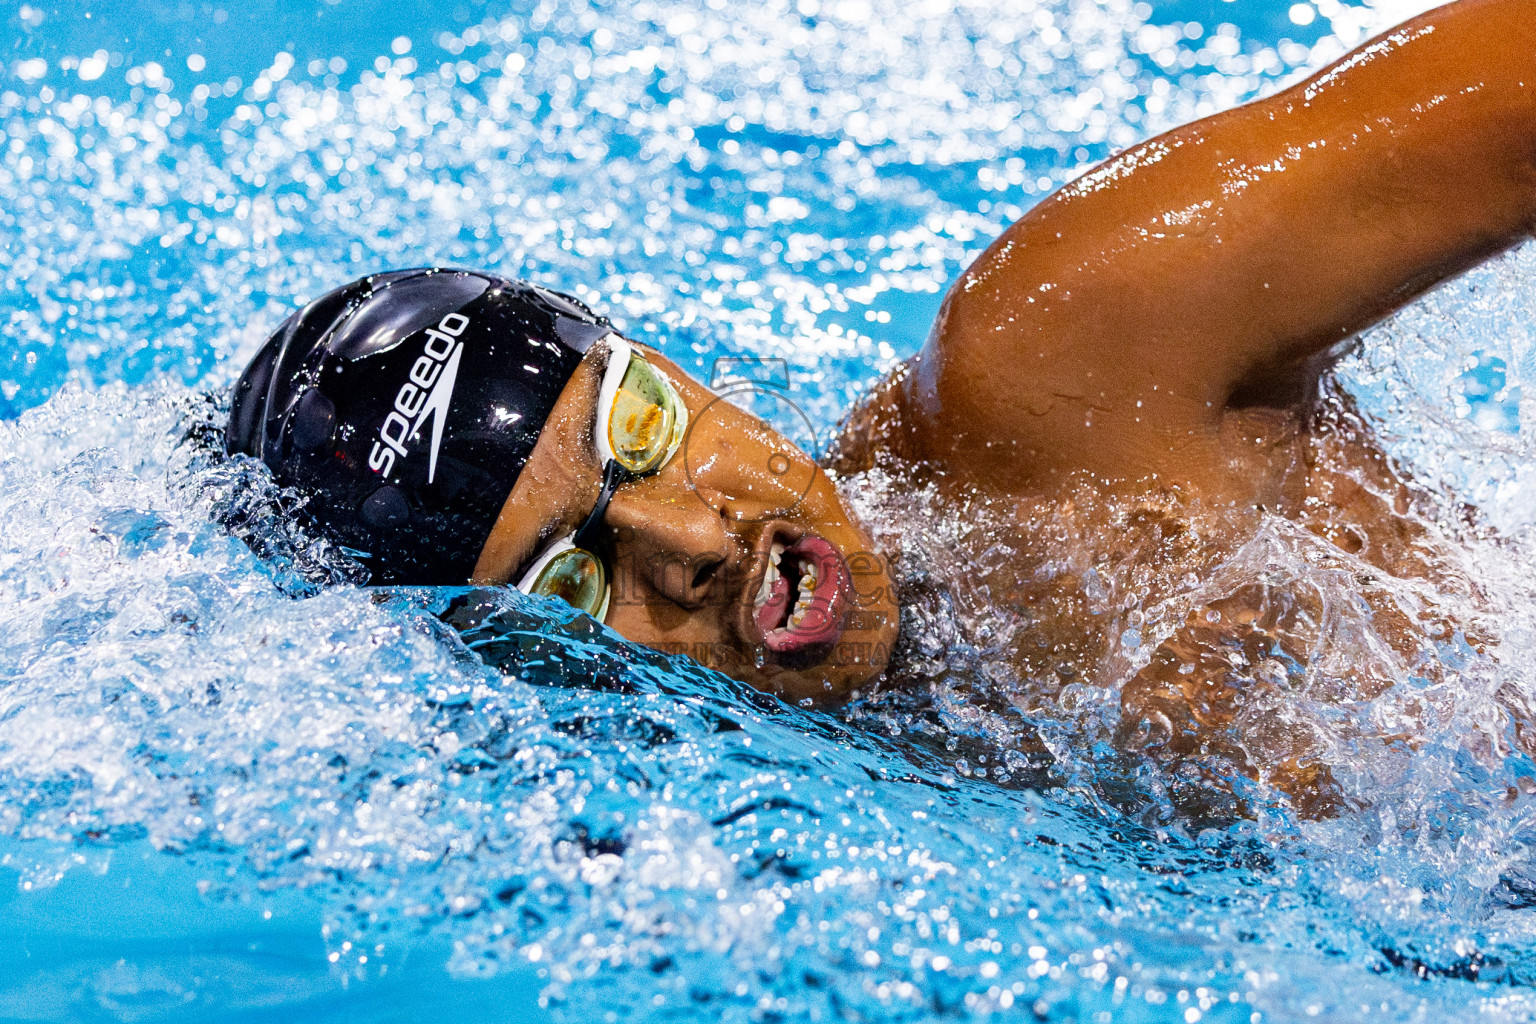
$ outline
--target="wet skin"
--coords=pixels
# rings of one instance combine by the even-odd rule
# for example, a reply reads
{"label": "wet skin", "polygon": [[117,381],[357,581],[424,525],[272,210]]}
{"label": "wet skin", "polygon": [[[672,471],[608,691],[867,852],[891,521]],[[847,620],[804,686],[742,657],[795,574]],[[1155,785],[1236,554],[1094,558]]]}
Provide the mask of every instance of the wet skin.
{"label": "wet skin", "polygon": [[889,395],[883,418],[900,422],[902,453],[1004,493],[1047,493],[1069,473],[1137,487],[1150,478],[1241,500],[1264,501],[1273,481],[1229,468],[1222,427],[1235,410],[1297,407],[1306,403],[1331,352],[1417,294],[1528,236],[1536,215],[1536,6],[1528,0],[1465,0],[1410,21],[1285,93],[1191,124],[1124,152],[1043,201],[1009,229],[964,273],[948,294],[928,343]]}
{"label": "wet skin", "polygon": [[[1367,555],[1391,564],[1414,545],[1400,520],[1409,498],[1368,433],[1353,426],[1316,437],[1318,378],[1355,335],[1435,284],[1526,238],[1536,220],[1536,4],[1529,0],[1463,0],[1408,22],[1284,93],[1185,126],[1114,157],[1047,199],[1009,228],[952,286],[923,351],[873,390],[845,422],[833,466],[847,473],[881,462],[953,493],[1032,505],[1055,503],[1086,480],[1106,494],[1172,493],[1182,500],[1286,512],[1348,548],[1358,535],[1402,536]],[[713,598],[650,566],[719,559],[725,575],[741,574],[764,536],[761,524],[720,512],[720,493],[766,504],[783,501],[764,465],[788,444],[747,415],[735,413],[688,440],[691,452],[715,451],[704,479],[691,482],[679,465],[623,489],[607,518],[620,534],[622,586],[638,600],[616,606],[607,622],[640,643],[741,643],[752,639],[740,616],[740,583],[715,588]],[[565,395],[476,570],[487,583],[508,580],[560,522],[566,530],[591,509],[599,480],[589,438],[591,400]],[[794,696],[841,695],[880,674],[879,656],[847,665],[720,665],[741,679]],[[810,495],[783,514],[787,528],[816,530],[847,554],[872,548],[818,470]],[[1191,746],[1222,722],[1222,709],[1199,711],[1189,691],[1154,674],[1128,683],[1123,700],[1132,722],[1157,700],[1188,722]],[[862,583],[872,615],[845,637],[884,652],[896,628],[884,569]],[[1322,801],[1313,771],[1273,777],[1304,799]],[[711,396],[659,357],[697,413]],[[585,365],[570,388],[596,389]]]}

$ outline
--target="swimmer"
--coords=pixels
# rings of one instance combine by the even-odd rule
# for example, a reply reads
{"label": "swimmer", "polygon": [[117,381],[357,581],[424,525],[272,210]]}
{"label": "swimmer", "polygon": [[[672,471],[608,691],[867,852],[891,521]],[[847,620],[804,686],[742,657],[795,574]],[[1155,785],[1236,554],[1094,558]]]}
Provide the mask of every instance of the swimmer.
{"label": "swimmer", "polygon": [[[1283,93],[1187,125],[1117,155],[1044,200],[1004,232],[952,285],[924,349],[875,387],[847,416],[826,467],[570,297],[489,274],[444,270],[383,273],[327,294],[288,319],[246,369],[233,398],[226,448],[263,459],[279,482],[307,492],[313,523],[367,565],[376,583],[505,585],[562,598],[636,643],[694,655],[749,684],[791,699],[842,697],[881,679],[898,638],[897,569],[828,477],[883,470],[957,508],[1050,508],[1077,501],[1082,489],[1153,508],[1224,507],[1235,523],[1281,513],[1394,572],[1427,572],[1407,510],[1413,496],[1326,374],[1357,334],[1434,285],[1526,238],[1536,220],[1536,6],[1529,0],[1463,0],[1413,19]],[[1135,728],[1157,718],[1161,750],[1182,757],[1231,724],[1235,697],[1211,697],[1212,676],[1171,669],[1199,656],[1206,616],[1172,639],[1123,690],[1127,746],[1148,747]],[[1326,770],[1279,749],[1270,765],[1248,765],[1297,799],[1327,808]],[[1015,536],[987,566],[991,582],[1027,581],[1040,559],[1028,536]],[[1030,650],[1010,653],[1018,679],[1039,674]],[[1182,527],[1170,519],[1158,536],[1174,545]],[[1057,631],[1090,630],[1059,613]]]}

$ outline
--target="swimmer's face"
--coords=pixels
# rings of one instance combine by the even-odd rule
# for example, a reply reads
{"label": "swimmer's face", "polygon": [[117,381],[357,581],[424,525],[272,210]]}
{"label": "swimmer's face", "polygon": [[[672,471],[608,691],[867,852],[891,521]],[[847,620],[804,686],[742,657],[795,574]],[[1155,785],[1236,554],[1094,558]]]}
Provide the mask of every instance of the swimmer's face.
{"label": "swimmer's face", "polygon": [[[605,624],[629,640],[670,653],[682,653],[764,690],[795,699],[844,695],[882,673],[896,635],[898,615],[889,566],[848,512],[830,481],[812,459],[759,419],[722,400],[653,350],[636,345],[635,353],[668,376],[690,413],[683,446],[656,473],[622,484],[614,493],[604,518],[612,544],[606,554],[612,589]],[[478,561],[474,581],[484,584],[517,583],[527,567],[551,542],[572,532],[593,512],[603,479],[594,440],[599,392],[610,351],[601,343],[588,352],[562,393]]]}

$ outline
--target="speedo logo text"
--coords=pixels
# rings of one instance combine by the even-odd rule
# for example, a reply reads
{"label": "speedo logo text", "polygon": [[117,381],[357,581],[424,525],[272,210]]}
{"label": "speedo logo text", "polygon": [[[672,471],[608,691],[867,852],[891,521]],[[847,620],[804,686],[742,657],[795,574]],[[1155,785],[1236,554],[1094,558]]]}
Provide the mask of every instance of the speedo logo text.
{"label": "speedo logo text", "polygon": [[427,329],[423,355],[417,358],[395,398],[393,408],[380,427],[368,460],[370,468],[387,478],[394,466],[396,454],[403,458],[408,455],[407,443],[416,440],[429,417],[433,421],[429,454],[428,483],[433,481],[443,430],[456,381],[463,345],[457,340],[469,326],[471,319],[459,313],[450,313],[442,318],[437,327]]}

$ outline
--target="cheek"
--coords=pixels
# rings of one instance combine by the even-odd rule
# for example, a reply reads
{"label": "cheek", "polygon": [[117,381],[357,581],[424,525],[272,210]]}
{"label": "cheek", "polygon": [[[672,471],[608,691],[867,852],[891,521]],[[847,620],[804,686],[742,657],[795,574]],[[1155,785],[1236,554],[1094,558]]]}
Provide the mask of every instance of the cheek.
{"label": "cheek", "polygon": [[717,399],[693,412],[682,461],[689,479],[713,503],[723,502],[743,506],[739,511],[758,519],[791,516],[793,506],[803,501],[820,471],[807,453],[724,399]]}
{"label": "cheek", "polygon": [[856,541],[857,550],[866,550],[868,543],[862,529],[858,527],[847,511],[831,480],[818,467],[813,481],[799,505],[799,516],[808,524],[812,522],[821,524],[825,529],[834,530],[840,535],[835,539],[841,543]]}

